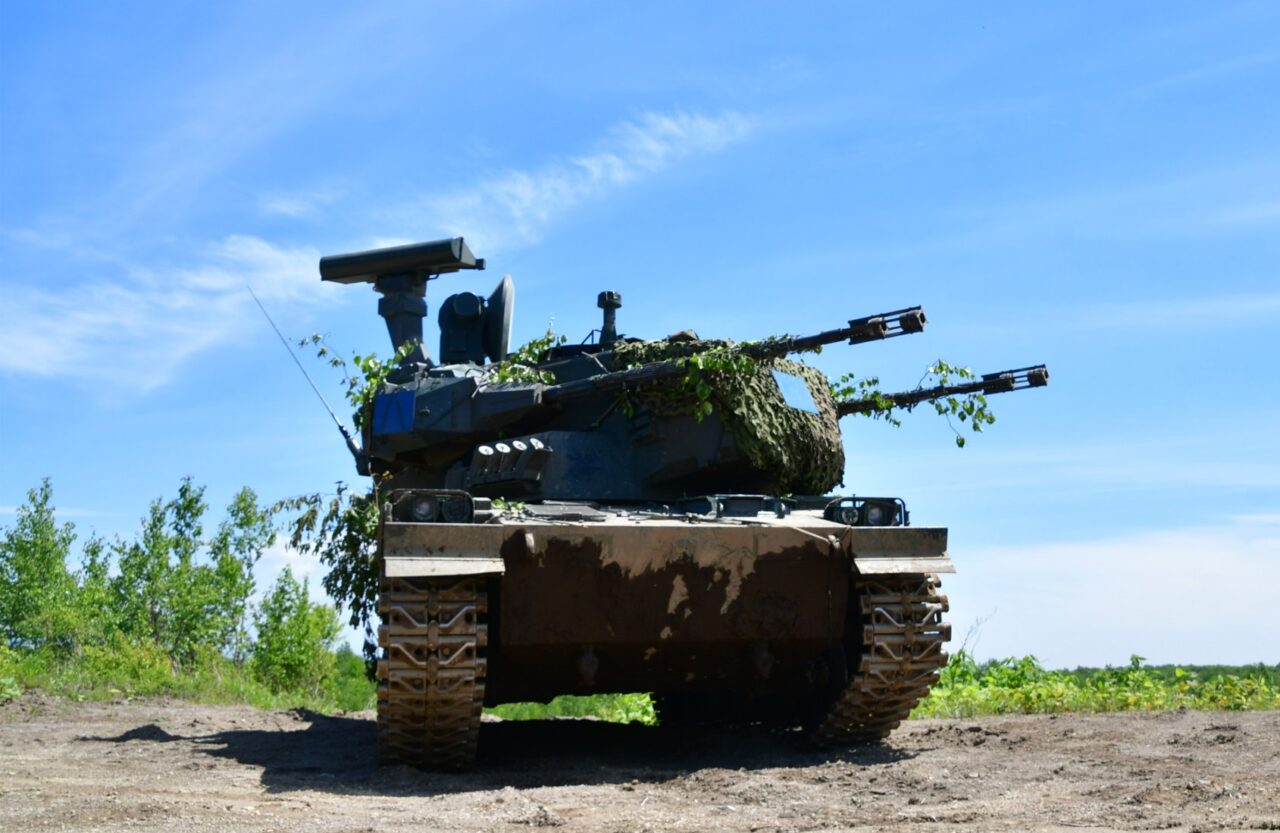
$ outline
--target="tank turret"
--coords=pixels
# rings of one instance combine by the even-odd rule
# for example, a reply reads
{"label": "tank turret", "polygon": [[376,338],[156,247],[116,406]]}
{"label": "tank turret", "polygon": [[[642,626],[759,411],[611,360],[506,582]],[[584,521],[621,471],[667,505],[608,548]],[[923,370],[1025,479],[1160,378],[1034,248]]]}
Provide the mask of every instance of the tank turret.
{"label": "tank turret", "polygon": [[[670,501],[687,495],[744,492],[772,494],[824,494],[839,484],[845,464],[838,419],[873,403],[837,403],[823,374],[787,357],[843,342],[854,345],[923,332],[928,319],[919,306],[849,320],[845,326],[803,336],[779,336],[743,343],[698,339],[691,332],[653,342],[618,335],[616,315],[622,296],[609,290],[597,295],[604,320],[595,343],[550,348],[530,367],[505,368],[515,291],[508,275],[486,300],[467,291],[449,296],[440,306],[440,364],[429,363],[424,352],[413,352],[385,390],[374,396],[364,442],[371,471],[415,486],[466,490],[482,496],[567,500]],[[384,296],[379,305],[395,346],[421,341],[426,282],[446,272],[484,267],[460,238],[323,259],[321,269],[324,280],[370,281]],[[892,395],[904,405],[955,392],[950,389]],[[534,454],[495,453],[496,443],[514,443]],[[968,390],[1003,391],[1003,375]]]}

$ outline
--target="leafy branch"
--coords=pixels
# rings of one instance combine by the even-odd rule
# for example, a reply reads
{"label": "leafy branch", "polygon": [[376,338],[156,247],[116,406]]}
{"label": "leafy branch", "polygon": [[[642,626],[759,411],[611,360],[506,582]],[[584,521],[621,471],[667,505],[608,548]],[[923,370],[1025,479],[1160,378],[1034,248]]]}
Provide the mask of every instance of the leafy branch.
{"label": "leafy branch", "polygon": [[373,637],[373,624],[377,611],[378,586],[375,559],[380,513],[374,491],[362,493],[353,491],[344,483],[338,482],[335,495],[312,494],[281,500],[272,507],[271,512],[295,512],[288,526],[290,546],[301,553],[316,556],[329,569],[321,582],[329,596],[349,610],[351,626],[364,630],[365,637],[364,652],[368,661],[377,653]]}
{"label": "leafy branch", "polygon": [[893,415],[895,404],[881,391],[879,378],[874,376],[858,379],[855,373],[851,372],[843,375],[829,385],[836,404],[847,401],[869,401],[873,404],[871,409],[860,413],[874,419],[882,419],[895,427],[901,427],[901,420]]}
{"label": "leafy branch", "polygon": [[[954,415],[962,424],[967,422],[972,432],[981,433],[984,425],[994,424],[996,417],[989,409],[984,395],[980,393],[971,393],[958,396],[950,396],[930,402],[938,414],[944,417],[954,433],[957,446],[963,448],[966,439],[950,420]],[[923,387],[926,381],[932,381],[931,387],[951,385],[958,380],[973,381],[980,377],[968,368],[952,365],[939,358],[926,372],[916,387]]]}
{"label": "leafy branch", "polygon": [[[894,414],[898,410],[912,411],[919,402],[899,403],[893,394],[886,394],[880,389],[878,377],[858,379],[851,373],[841,377],[830,386],[837,404],[850,401],[870,404],[868,408],[852,411],[876,419],[882,418],[896,427],[902,423]],[[956,446],[964,448],[966,439],[952,421],[953,416],[975,433],[981,433],[984,425],[994,424],[996,417],[991,411],[983,394],[977,392],[945,396],[928,400],[937,413],[944,417],[955,435]],[[976,381],[981,378],[969,369],[938,359],[928,367],[916,386],[915,391]]]}
{"label": "leafy branch", "polygon": [[536,365],[543,360],[553,347],[563,344],[568,340],[565,336],[555,334],[550,321],[544,335],[531,340],[494,366],[490,373],[491,380],[498,383],[512,382],[549,384],[555,381],[554,375],[549,371],[536,369]]}
{"label": "leafy branch", "polygon": [[412,340],[403,344],[386,360],[378,358],[376,354],[353,354],[350,362],[331,348],[322,334],[313,334],[298,341],[299,347],[316,346],[317,358],[342,371],[346,388],[344,393],[353,410],[353,421],[357,429],[363,429],[367,407],[382,389],[391,373],[399,368],[405,359],[419,346]]}

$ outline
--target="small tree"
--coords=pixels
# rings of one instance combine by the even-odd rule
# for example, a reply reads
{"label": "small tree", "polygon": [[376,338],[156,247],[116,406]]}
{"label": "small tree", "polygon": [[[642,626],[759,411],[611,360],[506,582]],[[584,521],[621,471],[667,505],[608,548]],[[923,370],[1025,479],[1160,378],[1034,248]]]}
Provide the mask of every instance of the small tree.
{"label": "small tree", "polygon": [[246,622],[249,599],[254,589],[252,568],[275,538],[270,509],[260,508],[252,489],[241,489],[228,508],[227,516],[210,542],[203,542],[204,490],[185,478],[176,498],[166,503],[156,499],[151,505],[137,539],[130,544],[118,540],[114,546],[119,572],[111,581],[110,606],[120,632],[134,642],[152,642],[165,650],[176,664],[192,661],[201,649],[227,652],[237,659],[247,654],[248,640]]}
{"label": "small tree", "polygon": [[76,645],[80,623],[76,603],[76,582],[67,567],[67,558],[75,537],[73,524],[59,525],[55,519],[50,480],[46,477],[38,487],[29,491],[27,504],[18,508],[16,522],[0,539],[0,635],[14,648],[52,648],[59,651],[70,650]]}
{"label": "small tree", "polygon": [[330,605],[312,603],[309,599],[307,581],[299,582],[287,566],[263,601],[255,617],[257,639],[250,664],[256,677],[275,692],[296,691],[319,696],[335,671],[335,657],[333,651],[340,625],[336,610]]}
{"label": "small tree", "polygon": [[234,498],[227,511],[227,515],[209,545],[219,603],[214,613],[217,644],[239,662],[248,656],[251,644],[248,628],[249,599],[255,588],[253,568],[276,539],[272,509],[258,506],[256,493],[246,486]]}

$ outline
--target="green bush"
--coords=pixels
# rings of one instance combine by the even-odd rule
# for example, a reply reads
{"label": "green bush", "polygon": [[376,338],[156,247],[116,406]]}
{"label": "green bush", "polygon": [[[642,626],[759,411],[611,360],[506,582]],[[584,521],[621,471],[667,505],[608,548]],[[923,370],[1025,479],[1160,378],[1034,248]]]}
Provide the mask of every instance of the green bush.
{"label": "green bush", "polygon": [[251,663],[255,676],[273,692],[298,691],[314,696],[321,696],[327,683],[334,677],[336,662],[334,647],[340,625],[337,613],[332,606],[314,603],[309,600],[307,581],[298,582],[287,566],[264,600],[255,618],[257,639],[254,645]]}
{"label": "green bush", "polygon": [[340,645],[336,654],[334,673],[327,687],[328,698],[333,702],[335,708],[344,711],[360,711],[374,708],[376,696],[376,684],[369,676],[367,666],[363,658],[355,654],[348,645]]}

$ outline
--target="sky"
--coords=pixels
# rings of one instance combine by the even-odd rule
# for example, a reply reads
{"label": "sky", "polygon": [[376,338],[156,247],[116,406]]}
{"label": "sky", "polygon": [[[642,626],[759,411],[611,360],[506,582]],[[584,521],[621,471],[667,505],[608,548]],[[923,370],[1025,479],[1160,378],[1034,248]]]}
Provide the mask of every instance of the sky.
{"label": "sky", "polygon": [[[185,475],[206,486],[215,517],[243,484],[269,501],[358,481],[342,440],[249,297],[250,285],[291,339],[318,332],[343,353],[389,350],[371,290],[319,282],[319,256],[462,234],[490,268],[440,278],[427,303],[463,289],[485,295],[505,272],[517,283],[515,345],[553,327],[576,341],[599,323],[596,292],[620,291],[619,330],[652,338],[687,328],[734,340],[826,330],[853,318],[921,303],[930,318],[925,333],[877,344],[832,347],[810,360],[830,374],[879,375],[887,389],[910,389],[936,357],[984,372],[1047,362],[1050,387],[990,400],[999,422],[958,450],[944,421],[919,410],[902,426],[844,420],[849,491],[906,498],[915,525],[948,526],[956,576],[945,578],[956,641],[983,658],[1033,653],[1050,666],[1125,664],[1133,653],[1161,663],[1280,663],[1272,591],[1280,584],[1280,133],[1280,6],[1270,2],[988,3],[736,3],[21,3],[0,1],[0,526],[44,476],[51,478],[59,514],[84,534],[131,537],[152,498],[172,496]],[[319,566],[277,545],[258,568],[264,584],[286,563],[318,582]],[[307,361],[326,397],[341,406],[341,379]]]}

